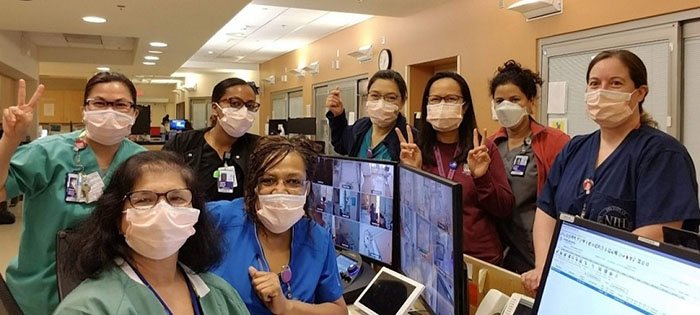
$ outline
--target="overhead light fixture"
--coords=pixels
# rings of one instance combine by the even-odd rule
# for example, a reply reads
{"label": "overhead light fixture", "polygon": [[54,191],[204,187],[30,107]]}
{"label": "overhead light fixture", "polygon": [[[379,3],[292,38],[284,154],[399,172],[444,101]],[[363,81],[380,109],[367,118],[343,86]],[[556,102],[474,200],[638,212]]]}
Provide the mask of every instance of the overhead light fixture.
{"label": "overhead light fixture", "polygon": [[160,58],[156,56],[147,55],[145,56],[144,57],[145,60],[154,61],[159,60]]}
{"label": "overhead light fixture", "polygon": [[276,77],[273,75],[271,75],[262,80],[264,81],[271,85],[274,85],[276,81]]}
{"label": "overhead light fixture", "polygon": [[148,53],[153,54],[162,54],[163,52],[159,50],[148,50]]}
{"label": "overhead light fixture", "polygon": [[86,16],[82,17],[82,19],[84,22],[101,24],[101,23],[105,23],[107,21],[105,18],[96,16]]}
{"label": "overhead light fixture", "polygon": [[110,71],[110,68],[105,66],[102,66],[95,68],[99,71],[105,72]]}
{"label": "overhead light fixture", "polygon": [[156,65],[156,63],[154,62],[148,61],[144,61],[143,63],[144,65],[153,66],[151,65]]}
{"label": "overhead light fixture", "polygon": [[305,71],[305,72],[313,75],[314,74],[318,74],[319,72],[319,63],[320,62],[316,61],[302,68],[301,70]]}
{"label": "overhead light fixture", "polygon": [[304,71],[300,69],[291,69],[287,71],[289,72],[288,73],[295,75],[297,77],[303,77],[304,75]]}
{"label": "overhead light fixture", "polygon": [[366,45],[359,48],[355,51],[349,52],[348,55],[353,57],[357,59],[360,63],[368,61],[372,59],[372,45],[370,44]]}
{"label": "overhead light fixture", "polygon": [[148,44],[152,47],[158,47],[160,48],[169,46],[166,44],[168,43],[153,41],[155,42],[151,42]]}
{"label": "overhead light fixture", "polygon": [[519,0],[508,6],[508,10],[519,12],[525,16],[527,21],[562,13],[563,9],[563,0]]}
{"label": "overhead light fixture", "polygon": [[207,54],[211,55],[214,54],[214,51],[209,50],[208,52],[207,50]]}

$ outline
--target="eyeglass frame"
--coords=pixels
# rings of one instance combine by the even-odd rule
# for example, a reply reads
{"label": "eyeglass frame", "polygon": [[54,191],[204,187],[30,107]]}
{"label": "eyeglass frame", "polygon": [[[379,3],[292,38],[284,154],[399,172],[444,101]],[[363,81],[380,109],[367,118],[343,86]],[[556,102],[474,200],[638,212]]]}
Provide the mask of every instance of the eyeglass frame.
{"label": "eyeglass frame", "polygon": [[[376,92],[371,92],[367,94],[367,99],[373,101],[379,101],[377,100],[382,99],[386,102],[393,104],[397,104],[402,100],[401,95],[394,94],[393,92],[391,93],[383,94]],[[397,98],[393,100],[388,100],[386,96],[393,96]],[[372,97],[374,93],[374,96],[378,96],[378,98]]]}
{"label": "eyeglass frame", "polygon": [[[101,99],[95,99],[89,98],[84,101],[84,106],[91,107],[95,110],[103,110],[108,108],[112,108],[113,110],[126,113],[132,111],[135,107],[135,103],[133,102],[121,99],[113,101],[108,101],[104,99],[100,98]],[[128,109],[122,109],[116,106],[119,103],[124,103],[129,104]],[[106,104],[104,106],[98,107],[91,103],[96,102],[94,101],[103,102]]]}
{"label": "eyeglass frame", "polygon": [[[237,110],[245,106],[248,111],[255,112],[259,111],[261,104],[255,101],[245,101],[239,97],[232,96],[228,98],[220,100],[216,102],[211,102],[212,105],[218,105],[221,109],[226,108],[233,108]],[[234,106],[233,102],[239,103],[239,106]],[[230,105],[225,107],[221,105],[222,103]]]}
{"label": "eyeglass frame", "polygon": [[[257,187],[258,194],[262,187],[264,189],[269,189],[271,190],[278,186],[280,181],[284,181],[283,185],[287,193],[301,195],[305,194],[307,189],[307,185],[309,181],[308,179],[301,180],[298,178],[275,178],[275,183],[268,186],[261,182],[265,179],[264,175],[258,182]],[[285,182],[289,180],[300,180],[301,182],[299,188],[291,188]],[[298,193],[296,193],[295,189],[299,189]]]}
{"label": "eyeglass frame", "polygon": [[[189,188],[178,188],[176,189],[172,189],[167,191],[163,193],[159,193],[151,190],[139,190],[127,192],[123,197],[123,201],[127,201],[132,208],[139,210],[150,210],[154,208],[160,201],[162,197],[165,197],[165,202],[174,207],[182,207],[191,204],[194,196]],[[138,207],[134,205],[131,199],[131,196],[136,193],[145,193],[143,192],[155,194],[157,197],[155,203],[151,206],[147,208],[142,207]],[[175,205],[171,203],[168,197],[168,194],[175,191],[185,191],[189,192],[190,197],[188,202],[182,205]]]}
{"label": "eyeglass frame", "polygon": [[[446,105],[447,104],[460,104],[460,105],[464,104],[464,98],[465,97],[454,94],[450,94],[445,96],[434,95],[430,95],[428,96],[426,101],[428,105],[434,105],[439,104],[444,101]],[[446,99],[451,97],[457,97],[454,102],[448,102]],[[430,98],[438,98],[436,102],[432,102]]]}

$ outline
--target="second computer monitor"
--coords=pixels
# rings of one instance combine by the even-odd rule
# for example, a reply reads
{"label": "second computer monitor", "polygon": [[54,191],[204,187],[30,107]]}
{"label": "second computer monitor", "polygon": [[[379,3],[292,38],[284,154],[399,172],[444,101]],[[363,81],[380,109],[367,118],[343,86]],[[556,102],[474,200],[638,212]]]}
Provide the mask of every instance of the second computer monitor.
{"label": "second computer monitor", "polygon": [[462,192],[461,185],[421,170],[402,166],[399,169],[400,235],[399,239],[400,253],[400,271],[415,280],[426,285],[422,296],[434,313],[438,315],[447,315],[464,314],[466,305],[464,298],[464,271],[462,261]]}
{"label": "second computer monitor", "polygon": [[392,232],[395,227],[395,174],[397,166],[395,162],[357,159],[342,157],[321,156],[316,173],[312,181],[313,199],[312,206],[316,221],[329,231],[333,236],[335,244],[338,248],[354,251],[371,260],[390,266],[394,263],[394,245],[395,238]]}

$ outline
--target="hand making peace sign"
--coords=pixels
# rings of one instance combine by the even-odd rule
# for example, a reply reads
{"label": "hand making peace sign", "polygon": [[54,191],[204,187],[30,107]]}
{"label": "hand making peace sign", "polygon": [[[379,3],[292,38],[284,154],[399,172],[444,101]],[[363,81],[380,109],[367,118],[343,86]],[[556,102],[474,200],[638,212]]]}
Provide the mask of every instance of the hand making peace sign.
{"label": "hand making peace sign", "polygon": [[484,129],[484,134],[480,143],[479,138],[478,130],[475,128],[473,131],[473,149],[469,150],[467,160],[469,169],[471,173],[473,178],[478,178],[484,175],[488,170],[491,160],[487,146],[486,148],[487,129]]}
{"label": "hand making peace sign", "polygon": [[420,148],[415,144],[412,133],[409,126],[407,124],[406,129],[408,140],[408,142],[404,137],[399,128],[395,128],[395,131],[399,139],[400,145],[400,162],[420,169],[422,166],[422,154]]}
{"label": "hand making peace sign", "polygon": [[3,136],[18,142],[24,138],[33,119],[33,114],[38,102],[42,95],[44,90],[44,86],[40,84],[37,88],[29,102],[26,102],[26,84],[24,80],[20,79],[18,83],[18,102],[16,106],[11,106],[3,110],[3,128],[4,132]]}

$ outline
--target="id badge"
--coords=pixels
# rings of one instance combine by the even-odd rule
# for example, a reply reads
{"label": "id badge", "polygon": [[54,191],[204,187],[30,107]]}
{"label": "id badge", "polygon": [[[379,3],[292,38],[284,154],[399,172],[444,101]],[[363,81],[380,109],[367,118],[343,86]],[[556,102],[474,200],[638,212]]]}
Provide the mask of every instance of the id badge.
{"label": "id badge", "polygon": [[81,174],[77,172],[70,172],[66,174],[65,189],[65,196],[64,200],[67,202],[71,202],[76,203],[84,202],[84,198],[82,193],[81,184],[82,186],[81,179]]}
{"label": "id badge", "polygon": [[509,175],[523,177],[528,163],[529,157],[526,155],[516,155]]}
{"label": "id badge", "polygon": [[221,167],[217,170],[218,174],[217,179],[217,189],[219,193],[233,193],[235,187],[238,187],[237,182],[235,168],[230,166],[225,167]]}

